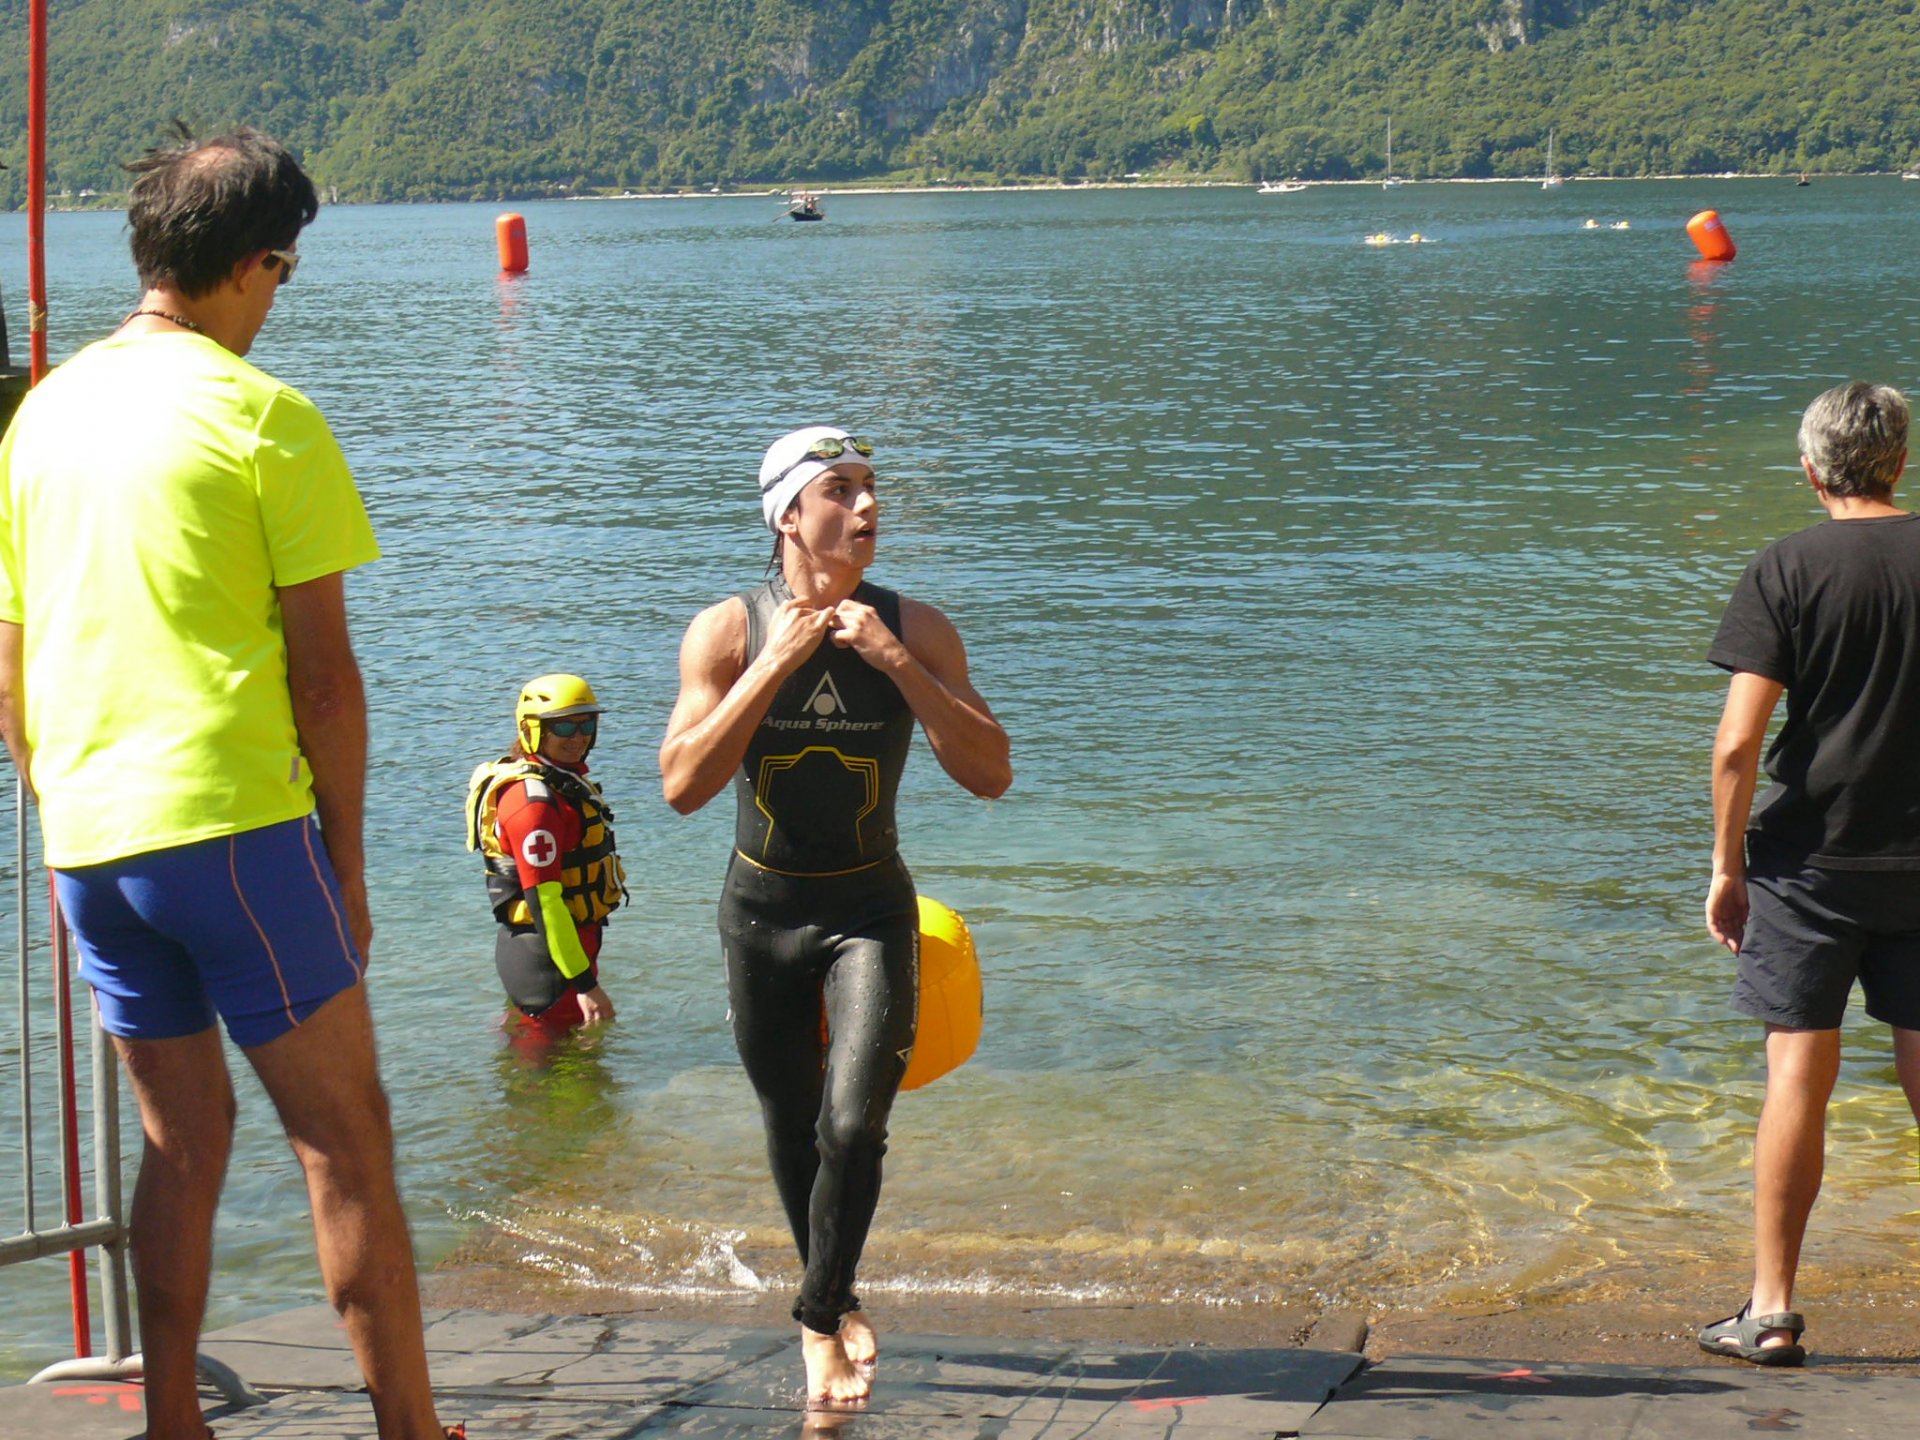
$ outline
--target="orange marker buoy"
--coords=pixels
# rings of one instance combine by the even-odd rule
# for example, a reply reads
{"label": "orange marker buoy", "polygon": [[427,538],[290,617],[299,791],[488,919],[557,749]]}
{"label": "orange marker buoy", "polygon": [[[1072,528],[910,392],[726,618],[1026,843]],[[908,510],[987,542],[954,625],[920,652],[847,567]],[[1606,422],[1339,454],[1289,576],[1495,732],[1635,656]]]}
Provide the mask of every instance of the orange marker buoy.
{"label": "orange marker buoy", "polygon": [[523,216],[517,213],[505,213],[496,219],[496,233],[499,261],[503,271],[512,274],[526,273],[529,265],[529,255],[526,226]]}
{"label": "orange marker buoy", "polygon": [[1714,262],[1732,261],[1735,257],[1737,249],[1715,210],[1705,210],[1697,214],[1687,223],[1686,230],[1704,260]]}

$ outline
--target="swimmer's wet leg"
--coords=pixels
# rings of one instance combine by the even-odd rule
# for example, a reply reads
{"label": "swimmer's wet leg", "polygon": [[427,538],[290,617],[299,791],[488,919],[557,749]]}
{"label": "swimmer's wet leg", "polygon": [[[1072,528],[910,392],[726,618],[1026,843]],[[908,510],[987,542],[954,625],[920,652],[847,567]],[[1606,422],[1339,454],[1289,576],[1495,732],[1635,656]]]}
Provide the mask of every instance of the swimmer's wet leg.
{"label": "swimmer's wet leg", "polygon": [[[904,871],[896,893],[880,893],[865,885],[845,895],[782,895],[772,904],[731,877],[720,915],[735,1042],[763,1108],[772,1168],[806,1272],[796,1316],[802,1323],[810,1396],[831,1403],[859,1400],[870,1390],[877,1340],[850,1289],[877,1202],[890,1111],[913,1046],[918,962],[918,914]],[[832,1053],[823,1053],[817,1019],[824,1003],[829,1019]],[[808,916],[808,924],[784,925],[779,910]]]}
{"label": "swimmer's wet leg", "polygon": [[824,1091],[824,1051],[817,1026],[798,1018],[820,1013],[820,971],[803,963],[789,933],[762,948],[728,942],[725,948],[729,1001],[735,1045],[761,1105],[771,1171],[803,1265],[809,1256],[809,1208],[820,1160],[815,1131]]}
{"label": "swimmer's wet leg", "polygon": [[[852,1294],[854,1277],[879,1198],[890,1110],[904,1074],[914,1037],[918,929],[895,921],[840,940],[824,992],[833,1040],[827,1055],[824,1097],[816,1125],[820,1162],[809,1207],[810,1242],[801,1293],[800,1318],[818,1332],[838,1331],[843,1317],[859,1308]],[[855,1338],[863,1354],[851,1358],[871,1360],[874,1346]],[[863,1320],[854,1327],[870,1343],[873,1328]]]}

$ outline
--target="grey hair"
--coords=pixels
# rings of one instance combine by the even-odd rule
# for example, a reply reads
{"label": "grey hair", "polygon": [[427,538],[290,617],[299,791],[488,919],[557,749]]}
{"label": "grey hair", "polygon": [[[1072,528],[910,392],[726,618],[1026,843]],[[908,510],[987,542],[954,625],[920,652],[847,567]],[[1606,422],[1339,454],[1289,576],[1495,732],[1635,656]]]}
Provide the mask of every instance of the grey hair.
{"label": "grey hair", "polygon": [[1799,449],[1812,468],[1822,487],[1835,498],[1884,498],[1890,495],[1906,452],[1910,410],[1906,396],[1893,387],[1856,381],[1832,388],[1818,396],[1805,411],[1798,433]]}

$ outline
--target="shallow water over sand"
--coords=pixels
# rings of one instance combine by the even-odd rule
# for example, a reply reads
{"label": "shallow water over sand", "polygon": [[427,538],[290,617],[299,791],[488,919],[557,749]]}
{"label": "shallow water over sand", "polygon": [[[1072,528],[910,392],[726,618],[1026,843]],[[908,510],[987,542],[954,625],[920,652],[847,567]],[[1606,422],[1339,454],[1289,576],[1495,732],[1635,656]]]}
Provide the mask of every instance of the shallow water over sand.
{"label": "shallow water over sand", "polygon": [[[648,1295],[792,1284],[751,1097],[731,1052],[712,916],[731,828],[722,804],[682,821],[659,802],[653,756],[674,692],[677,637],[698,607],[757,578],[766,551],[750,483],[761,445],[786,425],[834,417],[879,440],[884,506],[879,580],[941,604],[967,636],[979,684],[1015,736],[1016,789],[992,806],[954,790],[921,745],[902,795],[906,853],[922,887],[968,915],[987,965],[988,1031],[967,1070],[901,1102],[863,1291],[1249,1303],[1300,1298],[1418,1306],[1742,1267],[1758,1037],[1725,1007],[1731,972],[1698,923],[1708,844],[1704,761],[1723,686],[1700,659],[1739,567],[1769,537],[1817,518],[1793,465],[1797,412],[1823,386],[1855,374],[1920,387],[1920,306],[1903,229],[1919,188],[1888,180],[1403,188],[838,198],[824,226],[779,225],[771,199],[527,206],[534,271],[515,283],[493,276],[490,208],[329,209],[254,356],[321,402],[357,467],[388,556],[350,585],[375,714],[376,1002],[421,1254],[517,1258],[568,1283]],[[560,667],[585,671],[612,705],[596,767],[615,803],[637,903],[610,930],[605,975],[622,1017],[601,1042],[535,1073],[498,1051],[489,923],[457,815],[466,771],[501,742],[518,681]],[[1907,1277],[1916,1146],[1883,1036],[1860,1022],[1836,1103],[1833,1165],[1808,1261]],[[221,1226],[213,1324],[317,1296],[299,1183],[251,1085]],[[117,216],[56,216],[50,257],[56,353],[112,325],[131,303]],[[65,1275],[52,1263],[7,1275],[0,1365],[58,1356]],[[1700,274],[1679,226],[1708,204],[1723,212],[1741,259]],[[15,322],[24,288],[20,217],[0,217],[0,278]],[[1381,229],[1435,243],[1369,249]]]}

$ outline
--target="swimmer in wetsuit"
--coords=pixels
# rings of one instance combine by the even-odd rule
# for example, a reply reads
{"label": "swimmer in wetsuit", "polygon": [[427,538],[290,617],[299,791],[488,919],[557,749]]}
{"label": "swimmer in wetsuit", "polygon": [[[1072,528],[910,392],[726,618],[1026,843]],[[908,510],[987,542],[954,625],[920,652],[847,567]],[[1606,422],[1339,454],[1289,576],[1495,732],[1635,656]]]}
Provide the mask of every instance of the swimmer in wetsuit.
{"label": "swimmer in wetsuit", "polygon": [[553,1036],[615,1018],[613,1005],[600,984],[597,965],[606,917],[625,900],[624,874],[615,848],[611,812],[596,784],[587,778],[585,760],[595,741],[599,716],[605,712],[589,684],[578,676],[556,674],[537,677],[522,688],[516,708],[516,745],[508,755],[474,770],[467,804],[468,848],[483,852],[489,897],[497,920],[496,967],[512,1007],[509,1026]]}
{"label": "swimmer in wetsuit", "polygon": [[681,814],[694,813],[733,781],[737,804],[736,845],[723,892],[719,920],[736,1045],[761,1103],[774,1179],[805,1269],[798,1304],[810,1400],[855,1403],[869,1395],[877,1340],[851,1288],[877,1202],[890,1108],[911,1054],[916,1013],[918,924],[912,880],[898,853],[893,803],[917,719],[946,773],[974,794],[996,798],[1012,783],[1008,738],[968,679],[966,652],[955,627],[936,609],[864,582],[875,551],[878,509],[870,445],[835,427],[811,427],[786,434],[767,451],[760,473],[763,519],[775,535],[775,574],[761,587],[708,608],[690,624],[680,652],[681,689],[660,755],[666,800]]}

